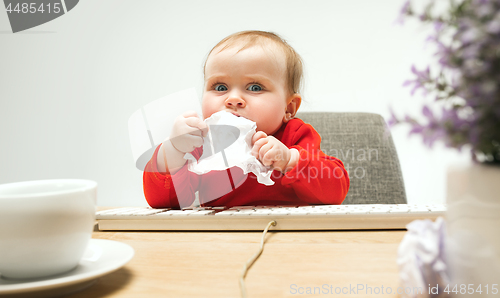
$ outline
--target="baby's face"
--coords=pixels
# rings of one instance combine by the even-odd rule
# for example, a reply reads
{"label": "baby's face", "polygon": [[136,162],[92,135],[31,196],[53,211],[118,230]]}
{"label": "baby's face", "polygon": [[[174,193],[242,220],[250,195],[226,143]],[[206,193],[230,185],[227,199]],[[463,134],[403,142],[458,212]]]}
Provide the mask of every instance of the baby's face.
{"label": "baby's face", "polygon": [[285,75],[285,59],[279,51],[271,51],[258,46],[253,46],[237,53],[238,47],[231,47],[219,53],[216,48],[208,58],[205,69],[205,83],[202,102],[202,108],[204,120],[214,113],[224,110],[256,122],[258,131],[263,131],[269,135],[277,131],[281,126],[287,105],[287,95]]}

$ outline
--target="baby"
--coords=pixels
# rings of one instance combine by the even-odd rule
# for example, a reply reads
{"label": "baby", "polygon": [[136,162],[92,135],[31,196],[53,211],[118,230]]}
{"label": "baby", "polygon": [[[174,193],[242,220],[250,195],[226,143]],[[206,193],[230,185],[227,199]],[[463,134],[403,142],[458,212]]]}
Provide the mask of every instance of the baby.
{"label": "baby", "polygon": [[210,52],[204,66],[204,87],[202,101],[203,120],[220,111],[227,111],[236,116],[246,118],[256,123],[257,128],[252,140],[252,154],[263,164],[273,168],[272,180],[276,183],[271,186],[259,184],[254,174],[244,174],[240,168],[235,167],[222,171],[214,171],[201,175],[188,171],[184,155],[189,152],[198,159],[202,154],[203,137],[207,135],[207,124],[194,112],[187,112],[176,119],[171,135],[175,137],[165,141],[157,148],[145,169],[143,179],[145,196],[150,206],[157,208],[176,208],[190,206],[195,198],[195,192],[199,191],[200,206],[285,205],[341,204],[349,190],[349,179],[342,162],[336,158],[325,155],[320,149],[321,138],[312,126],[294,117],[301,104],[299,88],[303,74],[301,57],[285,41],[274,33],[259,31],[246,31],[233,34],[220,41]]}

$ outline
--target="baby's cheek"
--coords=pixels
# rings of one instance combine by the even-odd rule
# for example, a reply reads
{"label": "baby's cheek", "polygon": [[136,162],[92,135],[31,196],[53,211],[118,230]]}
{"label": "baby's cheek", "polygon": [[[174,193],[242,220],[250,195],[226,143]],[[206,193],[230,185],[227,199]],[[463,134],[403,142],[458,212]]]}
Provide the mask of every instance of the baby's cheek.
{"label": "baby's cheek", "polygon": [[203,119],[205,119],[209,117],[217,111],[215,111],[213,106],[208,102],[204,100],[202,102],[202,109]]}
{"label": "baby's cheek", "polygon": [[282,123],[282,119],[279,119],[274,116],[275,117],[271,116],[266,119],[260,122],[260,128],[262,129],[259,129],[259,122],[257,125],[258,130],[260,130],[264,131],[267,135],[271,135],[275,133],[281,127]]}

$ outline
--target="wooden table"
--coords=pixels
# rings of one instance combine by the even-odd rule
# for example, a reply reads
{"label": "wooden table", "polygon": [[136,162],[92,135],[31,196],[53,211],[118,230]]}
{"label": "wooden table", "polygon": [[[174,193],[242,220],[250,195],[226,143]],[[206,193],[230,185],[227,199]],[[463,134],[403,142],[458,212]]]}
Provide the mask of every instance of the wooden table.
{"label": "wooden table", "polygon": [[[406,231],[327,231],[297,232],[272,232],[272,227],[267,235],[263,253],[246,275],[247,297],[399,297],[397,290],[401,291],[396,260],[398,246]],[[135,251],[135,257],[122,268],[108,275],[101,277],[96,284],[78,293],[68,296],[72,298],[105,297],[219,297],[240,297],[239,278],[244,264],[259,248],[262,232],[122,232],[94,231],[93,238],[119,241],[131,245]],[[386,294],[389,290],[393,294]]]}

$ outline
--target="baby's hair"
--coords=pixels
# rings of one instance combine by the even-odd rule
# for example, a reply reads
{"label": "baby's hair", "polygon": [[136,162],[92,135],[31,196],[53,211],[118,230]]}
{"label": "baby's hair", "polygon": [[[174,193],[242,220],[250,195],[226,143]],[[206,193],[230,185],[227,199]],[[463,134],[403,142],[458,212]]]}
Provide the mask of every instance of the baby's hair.
{"label": "baby's hair", "polygon": [[225,45],[218,51],[220,52],[230,47],[243,42],[243,46],[238,52],[255,45],[259,45],[263,47],[269,45],[269,41],[273,42],[278,48],[282,50],[285,56],[286,66],[286,83],[289,94],[300,93],[303,77],[303,63],[299,54],[282,38],[276,34],[271,32],[251,30],[253,31],[243,31],[232,34],[223,39],[216,45],[211,50],[208,55],[203,68],[203,73],[205,76],[205,69],[208,58],[213,51],[220,46]]}

